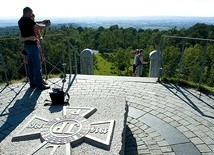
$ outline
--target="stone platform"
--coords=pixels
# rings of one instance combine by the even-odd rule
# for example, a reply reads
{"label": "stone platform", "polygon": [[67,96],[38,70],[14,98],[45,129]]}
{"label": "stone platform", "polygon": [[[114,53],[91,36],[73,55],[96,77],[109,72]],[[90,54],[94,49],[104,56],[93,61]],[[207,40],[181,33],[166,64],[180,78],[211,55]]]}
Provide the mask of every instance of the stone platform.
{"label": "stone platform", "polygon": [[39,154],[37,155],[46,154],[67,154],[65,155],[76,154],[124,154],[124,135],[127,115],[128,113],[126,106],[125,98],[118,98],[112,97],[104,98],[82,97],[78,98],[70,97],[69,105],[63,106],[39,106],[9,135],[1,144],[1,154]]}
{"label": "stone platform", "polygon": [[[125,144],[125,155],[214,155],[214,96],[201,93],[193,89],[189,89],[176,86],[172,84],[160,83],[155,82],[158,79],[149,78],[135,77],[101,76],[78,75],[69,91],[71,106],[73,101],[77,99],[84,99],[91,104],[93,103],[87,98],[98,99],[103,99],[107,102],[108,98],[121,99],[125,99],[128,106],[128,116],[126,125]],[[41,110],[50,111],[51,114],[57,118],[63,114],[62,108],[44,107],[44,103],[46,99],[50,100],[48,90],[42,91],[33,90],[29,89],[29,84],[22,83],[0,86],[0,154],[5,151],[6,147],[8,151],[7,154],[11,154],[9,140],[11,140],[17,132],[16,130],[21,131],[23,122],[28,122],[32,117],[37,116],[36,110]],[[111,117],[103,118],[98,118],[102,108],[97,107],[96,112],[86,115],[91,124],[94,121],[102,121],[115,120],[115,126],[117,126],[117,120]],[[93,143],[89,142],[87,137],[76,146],[72,146],[73,151],[82,146],[87,146],[80,150],[84,152],[88,146],[94,149],[102,150],[108,154],[108,151],[98,146],[97,141],[94,146]],[[48,83],[53,87],[62,87],[62,79],[57,78],[55,79],[48,79]],[[56,147],[56,152],[66,150],[66,146],[62,147],[57,147],[51,146],[47,148],[51,150]],[[42,142],[33,136],[29,142],[38,142],[39,146]],[[46,117],[38,115],[44,119],[53,120],[55,117]],[[109,152],[112,148],[115,134],[114,133]],[[120,105],[115,104],[113,110],[120,107]],[[54,131],[57,132],[57,126],[54,126]],[[116,153],[110,153],[114,155],[118,154],[118,150]],[[8,147],[4,144],[7,140]],[[22,141],[24,146],[27,141]],[[95,107],[88,104],[87,107]],[[68,81],[66,79],[65,88]],[[36,146],[33,146],[32,152]],[[99,152],[94,154],[101,154]],[[39,135],[35,133],[35,136]],[[80,102],[81,105],[84,103]]]}

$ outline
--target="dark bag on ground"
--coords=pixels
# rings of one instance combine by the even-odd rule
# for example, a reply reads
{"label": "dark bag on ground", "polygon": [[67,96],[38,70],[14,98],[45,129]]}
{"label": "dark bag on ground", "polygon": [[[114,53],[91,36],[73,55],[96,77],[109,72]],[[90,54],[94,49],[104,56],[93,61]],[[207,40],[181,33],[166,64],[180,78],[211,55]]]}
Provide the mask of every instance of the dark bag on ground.
{"label": "dark bag on ground", "polygon": [[[54,88],[52,89],[53,91],[49,93],[51,100],[46,99],[45,102],[44,106],[59,105],[69,105],[69,101],[70,97],[68,93],[66,95],[64,91],[63,93],[63,90],[59,88]],[[65,98],[67,95],[67,99],[65,101]]]}
{"label": "dark bag on ground", "polygon": [[[68,101],[65,101],[65,93],[59,88],[53,88],[53,92],[48,93],[50,94],[51,102],[52,105],[61,105],[68,104]],[[69,96],[67,93],[68,99],[69,101]]]}

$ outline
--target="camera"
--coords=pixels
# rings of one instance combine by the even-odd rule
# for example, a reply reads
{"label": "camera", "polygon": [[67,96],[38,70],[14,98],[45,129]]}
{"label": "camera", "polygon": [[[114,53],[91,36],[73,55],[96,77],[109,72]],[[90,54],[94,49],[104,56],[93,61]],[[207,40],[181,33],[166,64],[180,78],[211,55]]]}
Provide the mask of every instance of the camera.
{"label": "camera", "polygon": [[50,20],[45,20],[45,24],[50,24]]}
{"label": "camera", "polygon": [[51,24],[50,20],[45,20],[43,21],[46,26],[50,26]]}

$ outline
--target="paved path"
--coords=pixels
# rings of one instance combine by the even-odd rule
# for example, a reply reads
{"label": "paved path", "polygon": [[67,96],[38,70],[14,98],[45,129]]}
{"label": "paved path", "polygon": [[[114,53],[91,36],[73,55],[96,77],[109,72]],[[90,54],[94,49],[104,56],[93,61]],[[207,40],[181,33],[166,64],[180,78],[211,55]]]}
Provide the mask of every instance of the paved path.
{"label": "paved path", "polygon": [[[192,89],[186,89],[167,84],[156,83],[156,79],[144,78],[122,77],[100,76],[78,75],[69,91],[70,96],[85,96],[100,97],[117,96],[126,98],[129,108],[128,118],[126,128],[125,155],[132,155],[139,154],[144,155],[148,154],[157,155],[213,155],[214,153],[214,96],[207,96]],[[13,84],[6,87],[2,86],[0,88],[0,142],[13,131],[19,123],[23,121],[25,117],[31,113],[38,106],[44,103],[45,99],[49,98],[48,89],[42,92],[29,89],[29,84],[21,83],[17,84]],[[58,87],[62,85],[60,79],[51,79],[47,81],[53,87]]]}

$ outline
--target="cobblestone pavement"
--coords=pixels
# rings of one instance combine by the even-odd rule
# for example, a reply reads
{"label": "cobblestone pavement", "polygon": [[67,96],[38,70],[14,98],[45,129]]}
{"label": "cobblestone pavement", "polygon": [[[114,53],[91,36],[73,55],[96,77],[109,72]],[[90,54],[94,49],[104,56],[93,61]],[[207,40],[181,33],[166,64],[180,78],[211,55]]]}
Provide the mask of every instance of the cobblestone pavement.
{"label": "cobblestone pavement", "polygon": [[[203,94],[201,94],[195,90],[182,88],[169,84],[157,83],[155,79],[150,78],[99,76],[77,75],[77,76],[69,91],[70,96],[79,96],[98,97],[119,96],[125,98],[129,107],[126,129],[125,152],[126,155],[133,155],[137,154],[144,155],[196,155],[200,154],[207,155],[214,155],[214,96],[210,96]],[[38,105],[43,104],[48,95],[48,90],[41,92],[37,91],[33,98],[31,95],[34,90],[29,90],[29,84],[20,83],[18,84],[12,84],[6,87],[2,86],[0,88],[0,141],[10,134],[15,128],[13,120],[13,117],[20,118],[16,123],[20,123],[24,118],[27,115],[37,108]],[[62,79],[49,79],[48,82],[53,87],[58,87],[62,85]],[[22,98],[26,98],[25,102],[19,102]],[[36,101],[36,104],[32,104],[32,100]],[[7,118],[7,123],[4,122]],[[14,109],[14,104],[16,105]]]}

